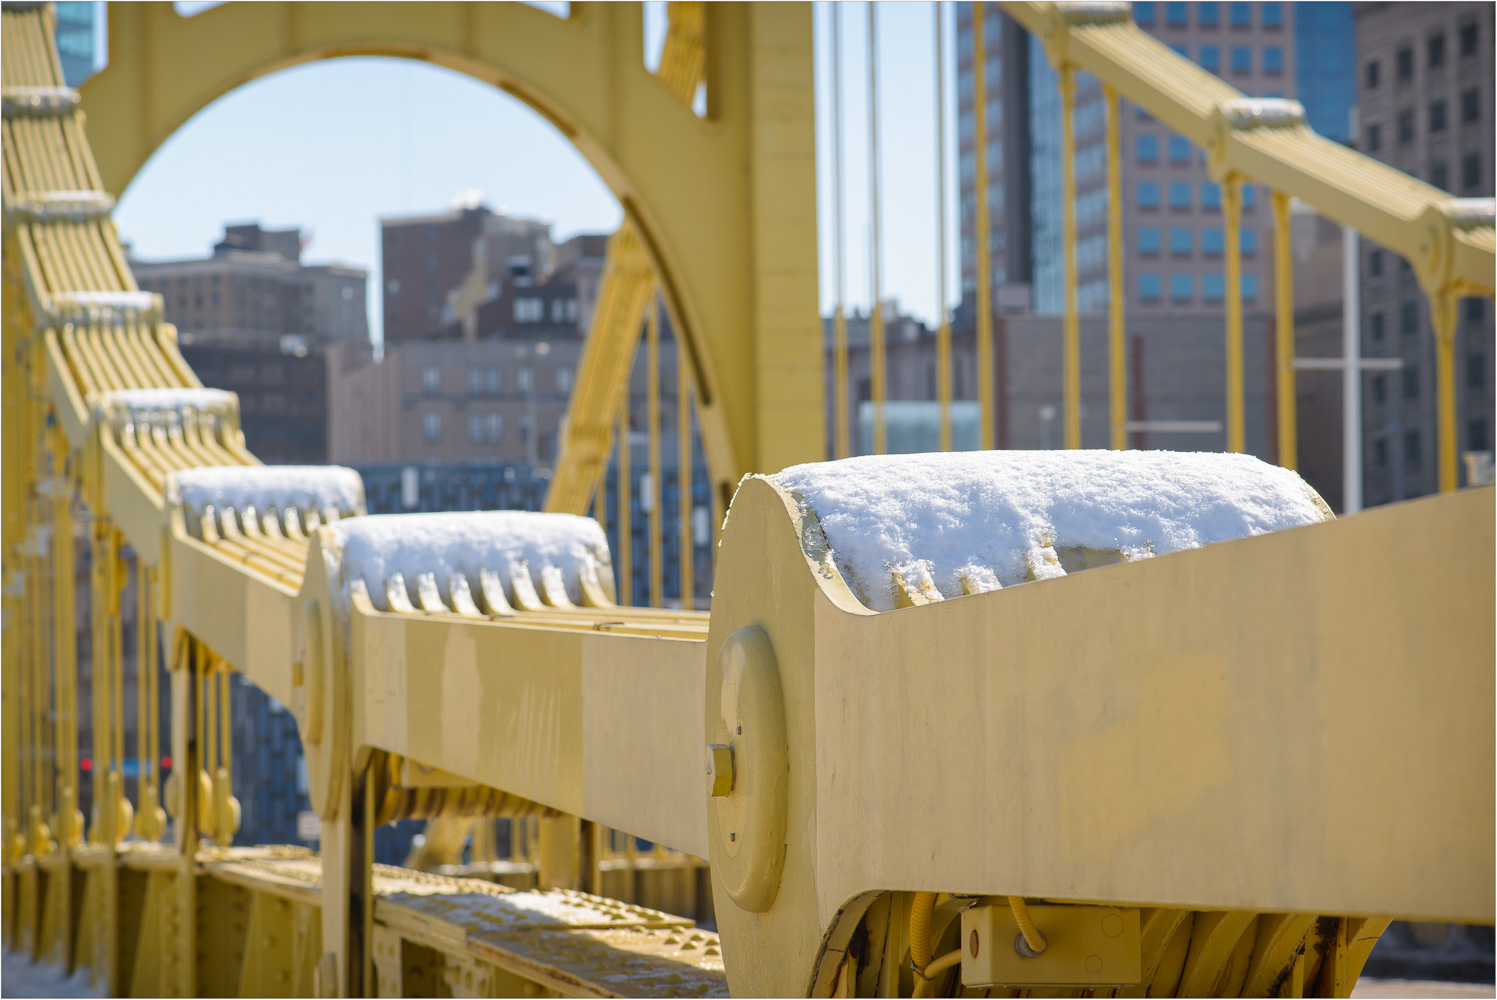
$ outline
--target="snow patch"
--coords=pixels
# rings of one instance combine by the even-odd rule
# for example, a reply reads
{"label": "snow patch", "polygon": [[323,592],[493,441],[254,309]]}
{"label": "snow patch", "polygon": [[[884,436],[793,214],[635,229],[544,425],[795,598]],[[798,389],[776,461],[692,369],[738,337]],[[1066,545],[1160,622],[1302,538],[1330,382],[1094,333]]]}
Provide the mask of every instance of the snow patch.
{"label": "snow patch", "polygon": [[353,469],[337,466],[289,466],[240,466],[202,467],[174,472],[169,479],[169,496],[200,517],[209,506],[220,512],[230,508],[242,512],[251,506],[260,514],[272,509],[282,512],[294,507],[303,515],[312,510],[323,512],[335,510],[342,516],[362,514],[366,506],[361,476]]}
{"label": "snow patch", "polygon": [[1057,576],[1095,565],[1137,559],[1326,520],[1333,516],[1318,495],[1297,474],[1246,455],[1149,451],[992,451],[860,457],[791,467],[769,478],[817,516],[837,568],[860,601],[877,612],[896,607],[895,573],[916,591],[933,587],[944,599]]}
{"label": "snow patch", "polygon": [[611,580],[611,561],[604,530],[591,518],[571,514],[516,511],[465,512],[374,515],[338,522],[323,529],[328,573],[333,591],[341,595],[346,608],[350,586],[362,582],[376,608],[390,610],[385,583],[400,574],[410,603],[421,608],[420,578],[432,573],[441,601],[450,608],[454,581],[471,595],[484,593],[483,573],[496,574],[511,604],[516,603],[511,568],[524,564],[532,589],[543,591],[544,577],[559,574],[568,598],[575,604],[582,600],[582,581],[604,575]]}

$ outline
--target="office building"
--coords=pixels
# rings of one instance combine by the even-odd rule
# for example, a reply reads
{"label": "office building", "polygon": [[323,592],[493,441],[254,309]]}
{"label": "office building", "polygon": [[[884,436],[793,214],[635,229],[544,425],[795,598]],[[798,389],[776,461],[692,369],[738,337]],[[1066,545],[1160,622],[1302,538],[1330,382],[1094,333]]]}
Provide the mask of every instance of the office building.
{"label": "office building", "polygon": [[[1493,197],[1493,151],[1493,6],[1480,3],[1360,3],[1355,6],[1359,148],[1367,154],[1461,198]],[[1429,306],[1408,261],[1364,239],[1361,245],[1363,355],[1402,359],[1401,371],[1369,374],[1364,383],[1364,500],[1369,505],[1424,495],[1437,489],[1436,370]],[[1459,304],[1455,349],[1458,451],[1491,452],[1493,445],[1493,317],[1490,299],[1464,299]]]}

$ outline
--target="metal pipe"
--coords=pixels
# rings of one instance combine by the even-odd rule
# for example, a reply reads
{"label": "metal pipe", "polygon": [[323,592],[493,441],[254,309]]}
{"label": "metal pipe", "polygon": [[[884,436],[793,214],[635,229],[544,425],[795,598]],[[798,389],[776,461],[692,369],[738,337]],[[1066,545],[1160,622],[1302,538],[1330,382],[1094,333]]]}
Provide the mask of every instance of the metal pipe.
{"label": "metal pipe", "polygon": [[995,447],[995,401],[992,298],[990,248],[991,230],[988,200],[988,174],[986,160],[988,128],[986,108],[984,2],[980,0],[972,6],[974,141],[975,196],[976,200],[975,239],[977,251],[976,302],[976,345],[977,379],[980,416],[980,448],[988,451]]}
{"label": "metal pipe", "polygon": [[676,337],[678,482],[679,551],[680,595],[682,608],[694,609],[694,541],[691,521],[693,505],[692,490],[691,379],[683,340],[679,332]]}
{"label": "metal pipe", "polygon": [[935,89],[937,196],[938,283],[936,306],[938,311],[937,346],[937,393],[939,409],[939,450],[944,452],[952,450],[951,407],[952,386],[950,321],[947,305],[948,258],[947,235],[946,148],[947,140],[945,110],[944,37],[941,2],[933,3],[935,51]]}
{"label": "metal pipe", "polygon": [[849,438],[848,359],[845,296],[846,263],[845,252],[843,126],[841,42],[842,33],[841,4],[833,4],[831,10],[833,25],[832,43],[833,103],[833,133],[834,250],[836,273],[836,300],[834,320],[834,360],[833,373],[834,421],[834,459],[850,455]]}
{"label": "metal pipe", "polygon": [[1286,194],[1276,191],[1272,193],[1271,203],[1275,226],[1275,288],[1276,382],[1279,466],[1290,469],[1297,468],[1297,414],[1294,357],[1295,348],[1290,200]]}
{"label": "metal pipe", "polygon": [[1064,264],[1063,387],[1065,448],[1070,449],[1081,448],[1079,354],[1079,322],[1077,289],[1074,149],[1074,122],[1075,72],[1071,66],[1061,66],[1059,74],[1062,123],[1061,136],[1063,227],[1062,249]]}
{"label": "metal pipe", "polygon": [[1343,514],[1358,513],[1362,508],[1362,469],[1361,374],[1358,365],[1360,358],[1360,264],[1359,235],[1351,226],[1343,226],[1343,429]]}
{"label": "metal pipe", "polygon": [[876,455],[887,452],[887,430],[885,420],[886,380],[885,365],[885,333],[881,299],[882,267],[880,214],[880,164],[878,122],[879,101],[877,71],[878,61],[876,3],[870,2],[868,6],[868,44],[870,156],[872,305],[870,315],[870,376],[873,407],[872,450]]}
{"label": "metal pipe", "polygon": [[1227,451],[1237,453],[1245,452],[1243,384],[1243,352],[1240,227],[1242,181],[1240,175],[1230,173],[1223,181],[1222,205],[1226,248],[1226,401]]}
{"label": "metal pipe", "polygon": [[1110,448],[1120,450],[1127,448],[1127,405],[1125,315],[1126,292],[1123,267],[1124,245],[1122,214],[1121,149],[1120,130],[1121,106],[1115,89],[1109,85],[1103,87],[1107,112],[1108,228],[1109,280],[1109,349],[1110,413],[1109,426]]}
{"label": "metal pipe", "polygon": [[1457,323],[1458,301],[1453,292],[1442,292],[1429,298],[1430,312],[1436,347],[1437,452],[1439,492],[1450,492],[1456,490],[1458,483],[1457,467],[1458,450],[1454,354],[1454,343]]}
{"label": "metal pipe", "polygon": [[[631,499],[632,485],[632,460],[629,437],[631,426],[630,405],[632,393],[632,376],[633,364],[631,359],[630,367],[631,377],[626,383],[619,421],[618,446],[618,502],[619,508],[618,527],[620,571],[619,602],[627,606],[633,604],[632,521]],[[637,345],[631,353],[637,353]]]}
{"label": "metal pipe", "polygon": [[660,385],[659,355],[660,321],[658,289],[652,296],[647,325],[647,391],[648,455],[650,482],[648,494],[649,508],[650,603],[652,607],[661,607],[663,591],[661,516]]}

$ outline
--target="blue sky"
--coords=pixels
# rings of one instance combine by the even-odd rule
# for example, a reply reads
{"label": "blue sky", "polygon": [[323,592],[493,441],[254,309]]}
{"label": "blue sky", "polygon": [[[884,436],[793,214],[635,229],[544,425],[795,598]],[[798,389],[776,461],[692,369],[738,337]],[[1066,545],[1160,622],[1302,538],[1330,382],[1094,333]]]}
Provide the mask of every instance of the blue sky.
{"label": "blue sky", "polygon": [[[350,262],[370,270],[370,327],[379,331],[378,217],[440,210],[475,190],[496,208],[551,220],[558,240],[583,231],[612,231],[622,216],[616,201],[589,165],[552,126],[521,102],[461,74],[406,60],[357,58],[327,61],[287,70],[237,89],[199,113],[161,147],[122,196],[115,217],[122,235],[145,260],[206,254],[227,222],[259,221],[270,227],[301,225],[312,237],[306,260]],[[879,5],[881,184],[885,297],[896,296],[920,317],[935,317],[936,283],[933,4],[903,3]],[[867,3],[842,4],[843,38],[846,275],[848,304],[865,306],[869,300]],[[818,165],[823,309],[830,312],[835,290],[831,189],[831,4],[816,4]],[[657,50],[662,37],[664,4],[646,4],[646,49]],[[947,4],[948,142],[954,144],[951,11]],[[949,289],[956,289],[955,234],[950,236]],[[954,203],[955,154],[948,162],[948,203]]]}

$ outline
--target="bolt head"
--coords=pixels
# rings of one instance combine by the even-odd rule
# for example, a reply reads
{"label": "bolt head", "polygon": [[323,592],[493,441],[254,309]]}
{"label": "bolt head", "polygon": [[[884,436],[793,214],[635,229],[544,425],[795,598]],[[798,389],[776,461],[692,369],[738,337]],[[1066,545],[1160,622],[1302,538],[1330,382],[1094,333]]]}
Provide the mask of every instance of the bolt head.
{"label": "bolt head", "polygon": [[707,777],[710,794],[714,797],[722,797],[731,794],[734,782],[733,757],[731,747],[723,744],[710,744],[707,749]]}

